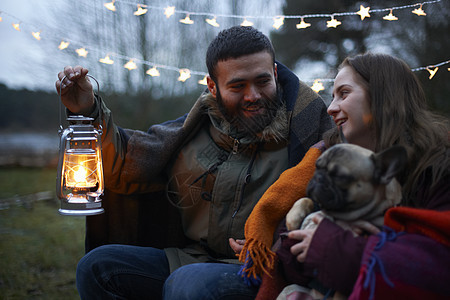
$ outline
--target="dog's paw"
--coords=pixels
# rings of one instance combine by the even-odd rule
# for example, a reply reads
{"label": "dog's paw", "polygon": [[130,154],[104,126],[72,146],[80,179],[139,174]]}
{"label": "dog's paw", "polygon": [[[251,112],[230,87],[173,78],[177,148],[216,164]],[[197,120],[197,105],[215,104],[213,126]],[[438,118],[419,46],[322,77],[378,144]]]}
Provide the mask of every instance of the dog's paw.
{"label": "dog's paw", "polygon": [[314,204],[312,200],[309,198],[304,197],[296,201],[286,216],[286,226],[289,231],[299,229],[302,223],[306,216],[312,212],[314,208]]}

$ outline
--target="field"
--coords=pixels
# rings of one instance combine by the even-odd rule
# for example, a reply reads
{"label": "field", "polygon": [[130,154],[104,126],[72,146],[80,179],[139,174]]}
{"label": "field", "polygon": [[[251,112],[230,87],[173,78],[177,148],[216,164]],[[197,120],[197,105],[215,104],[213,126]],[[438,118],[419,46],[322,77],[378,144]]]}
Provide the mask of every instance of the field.
{"label": "field", "polygon": [[[84,255],[84,232],[85,228],[84,217],[78,217],[62,216],[58,214],[59,204],[55,196],[55,186],[56,170],[51,168],[0,168],[0,299],[79,299],[75,284],[75,274],[77,262]],[[41,192],[51,196],[38,201],[29,196]]]}

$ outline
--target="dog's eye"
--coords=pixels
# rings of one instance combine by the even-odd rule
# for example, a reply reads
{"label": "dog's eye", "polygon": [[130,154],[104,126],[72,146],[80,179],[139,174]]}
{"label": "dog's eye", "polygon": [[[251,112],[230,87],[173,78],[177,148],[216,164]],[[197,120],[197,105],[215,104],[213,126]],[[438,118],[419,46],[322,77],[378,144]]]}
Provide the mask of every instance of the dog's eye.
{"label": "dog's eye", "polygon": [[342,186],[345,185],[352,183],[354,181],[354,177],[352,175],[344,174],[340,172],[339,172],[338,168],[335,168],[329,171],[329,176],[332,178],[333,182],[334,182]]}
{"label": "dog's eye", "polygon": [[336,175],[334,178],[334,182],[340,185],[346,185],[350,184],[355,181],[354,180],[353,176],[347,175]]}

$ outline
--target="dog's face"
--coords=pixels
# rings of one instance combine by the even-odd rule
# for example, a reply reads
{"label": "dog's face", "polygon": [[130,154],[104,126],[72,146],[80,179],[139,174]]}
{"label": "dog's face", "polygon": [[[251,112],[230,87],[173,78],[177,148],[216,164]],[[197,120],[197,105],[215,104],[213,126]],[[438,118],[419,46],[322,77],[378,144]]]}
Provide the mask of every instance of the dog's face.
{"label": "dog's face", "polygon": [[402,171],[406,163],[406,152],[403,147],[395,146],[388,149],[378,154],[364,148],[351,144],[339,144],[330,148],[321,155],[316,162],[316,171],[308,186],[307,191],[308,196],[320,206],[322,210],[339,212],[356,210],[370,202],[371,202],[378,189],[389,183],[398,173]]}

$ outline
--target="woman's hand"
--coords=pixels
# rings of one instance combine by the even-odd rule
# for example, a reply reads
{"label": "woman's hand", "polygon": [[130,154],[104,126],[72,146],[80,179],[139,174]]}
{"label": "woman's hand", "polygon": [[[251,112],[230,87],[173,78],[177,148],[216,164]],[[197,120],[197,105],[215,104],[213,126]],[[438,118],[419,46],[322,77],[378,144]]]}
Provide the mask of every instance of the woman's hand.
{"label": "woman's hand", "polygon": [[[299,240],[300,242],[294,245],[290,249],[291,253],[297,257],[297,261],[303,263],[306,259],[307,253],[313,236],[317,227],[317,226],[313,229],[297,230],[290,231],[288,235],[289,238]],[[323,215],[317,213],[312,219],[315,224],[317,225],[323,220]]]}

